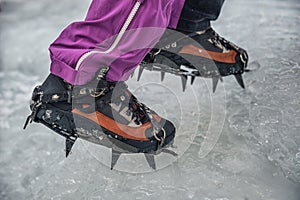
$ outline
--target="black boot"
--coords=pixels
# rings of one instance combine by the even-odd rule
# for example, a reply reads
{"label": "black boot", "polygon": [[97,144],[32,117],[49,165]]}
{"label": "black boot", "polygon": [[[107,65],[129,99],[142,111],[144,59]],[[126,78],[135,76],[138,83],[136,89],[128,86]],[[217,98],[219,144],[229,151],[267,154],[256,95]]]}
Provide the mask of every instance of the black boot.
{"label": "black boot", "polygon": [[[213,78],[215,83],[216,82],[225,76],[234,75],[242,88],[245,87],[241,76],[244,72],[247,66],[248,60],[247,52],[243,49],[221,37],[210,27],[208,30],[194,33],[184,32],[177,32],[173,30],[167,30],[161,40],[151,52],[145,57],[140,70],[146,69],[156,71],[161,71],[163,76],[165,72],[167,72],[181,76],[184,83],[189,75],[192,77],[192,84],[197,76]],[[216,84],[214,88],[215,91]]]}
{"label": "black boot", "polygon": [[108,67],[103,67],[92,82],[82,86],[72,86],[59,77],[52,74],[50,74],[43,84],[35,88],[33,93],[31,107],[32,113],[28,118],[24,127],[30,122],[34,121],[45,125],[66,138],[66,151],[68,155],[73,145],[77,138],[81,138],[88,141],[108,147],[113,149],[113,154],[130,153],[146,153],[148,158],[155,154],[159,153],[173,143],[175,135],[175,127],[171,122],[163,118],[142,103],[127,89],[127,85],[123,82],[109,82],[105,80],[105,75],[108,71]]}

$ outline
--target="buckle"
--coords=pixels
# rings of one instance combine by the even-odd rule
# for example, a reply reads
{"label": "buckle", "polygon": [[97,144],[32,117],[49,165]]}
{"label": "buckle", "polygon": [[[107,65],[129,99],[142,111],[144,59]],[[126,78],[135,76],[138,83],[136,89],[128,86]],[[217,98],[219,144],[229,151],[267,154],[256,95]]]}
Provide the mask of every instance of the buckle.
{"label": "buckle", "polygon": [[165,132],[164,128],[161,128],[162,133],[163,131],[163,136],[161,137],[157,134],[160,132],[159,128],[155,127],[154,130],[154,137],[158,142],[159,140],[159,144],[161,147],[164,143],[166,136],[166,130]]}

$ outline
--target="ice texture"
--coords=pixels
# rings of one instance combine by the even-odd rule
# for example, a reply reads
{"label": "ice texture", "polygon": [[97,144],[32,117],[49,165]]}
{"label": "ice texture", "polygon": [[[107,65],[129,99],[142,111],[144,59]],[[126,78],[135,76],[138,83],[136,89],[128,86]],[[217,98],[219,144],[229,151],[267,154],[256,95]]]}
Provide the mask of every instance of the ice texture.
{"label": "ice texture", "polygon": [[136,76],[128,81],[129,86],[139,98],[143,102],[174,122],[178,129],[175,144],[180,157],[174,158],[167,155],[157,156],[158,171],[149,169],[142,155],[123,155],[112,172],[108,166],[110,161],[110,150],[81,140],[76,143],[69,158],[64,158],[64,139],[40,124],[33,124],[23,132],[22,127],[29,110],[28,103],[34,86],[41,83],[49,72],[49,59],[48,46],[70,22],[83,19],[91,1],[73,0],[38,0],[0,0],[0,103],[1,107],[0,124],[0,200],[56,199],[118,200],[147,199],[244,200],[300,200],[300,194],[300,23],[300,2],[296,0],[279,1],[275,0],[236,0],[226,1],[219,20],[212,25],[219,34],[247,49],[251,58],[249,67],[254,71],[245,74],[246,90],[240,89],[233,77],[224,78],[224,83],[219,85],[215,94],[211,94],[211,80],[197,79],[192,87],[188,85],[186,93],[181,92],[181,79],[167,74],[164,83],[159,82],[160,78],[158,73],[144,72],[141,82],[136,82]]}

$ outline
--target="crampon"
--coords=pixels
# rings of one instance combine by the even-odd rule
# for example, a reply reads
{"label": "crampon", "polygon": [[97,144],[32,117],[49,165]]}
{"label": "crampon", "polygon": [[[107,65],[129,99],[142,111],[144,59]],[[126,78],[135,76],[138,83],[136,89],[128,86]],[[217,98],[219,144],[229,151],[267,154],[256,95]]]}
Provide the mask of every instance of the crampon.
{"label": "crampon", "polygon": [[246,51],[218,35],[212,28],[205,31],[194,33],[186,33],[176,32],[168,29],[157,45],[149,52],[140,65],[138,76],[138,81],[139,81],[144,70],[157,71],[161,72],[161,80],[163,81],[166,73],[174,74],[181,77],[183,90],[185,92],[188,77],[191,77],[191,84],[193,84],[196,77],[212,78],[213,86],[213,92],[215,92],[219,80],[223,81],[222,77],[234,75],[239,85],[243,88],[246,88],[242,76],[245,71],[248,71],[247,67],[248,61],[248,55]]}
{"label": "crampon", "polygon": [[101,67],[96,76],[92,81],[85,85],[79,86],[74,86],[67,83],[60,77],[50,74],[43,84],[34,89],[30,106],[32,113],[27,119],[23,129],[25,129],[28,123],[35,122],[43,124],[60,135],[66,138],[65,149],[67,158],[76,140],[80,138],[112,149],[111,170],[114,166],[122,153],[144,153],[150,167],[156,168],[155,160],[154,156],[162,152],[168,153],[174,156],[178,154],[167,148],[173,145],[175,134],[175,127],[171,122],[163,118],[146,106],[137,100],[135,96],[128,91],[127,86],[124,82],[109,82],[105,80],[105,76],[110,67]]}

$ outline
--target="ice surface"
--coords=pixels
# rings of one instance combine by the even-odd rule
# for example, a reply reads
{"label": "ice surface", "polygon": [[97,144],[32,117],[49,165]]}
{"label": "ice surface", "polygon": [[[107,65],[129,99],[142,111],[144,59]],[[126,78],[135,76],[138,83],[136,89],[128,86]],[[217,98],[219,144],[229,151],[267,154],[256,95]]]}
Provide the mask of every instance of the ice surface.
{"label": "ice surface", "polygon": [[182,94],[180,79],[167,74],[165,83],[159,84],[159,74],[150,72],[143,74],[142,81],[129,80],[130,87],[143,102],[174,121],[179,130],[175,142],[179,155],[177,159],[163,154],[157,158],[159,171],[151,171],[142,156],[128,155],[122,156],[114,171],[109,170],[110,150],[80,140],[75,144],[72,155],[68,159],[64,158],[64,140],[41,125],[33,124],[24,132],[22,126],[29,111],[28,106],[32,88],[46,77],[49,70],[48,46],[66,25],[72,21],[83,19],[90,2],[75,0],[71,1],[63,0],[45,1],[1,0],[0,25],[0,103],[1,107],[0,126],[0,200],[19,199],[89,199],[93,200],[124,199],[185,199],[208,200],[300,200],[300,60],[300,4],[298,0],[279,1],[275,0],[233,0],[226,2],[219,20],[213,24],[218,33],[247,49],[251,57],[250,67],[255,70],[245,75],[247,90],[241,90],[232,76],[224,79],[224,84],[219,86],[215,95],[211,95],[210,80],[197,79],[193,87],[188,86],[187,91]]}

